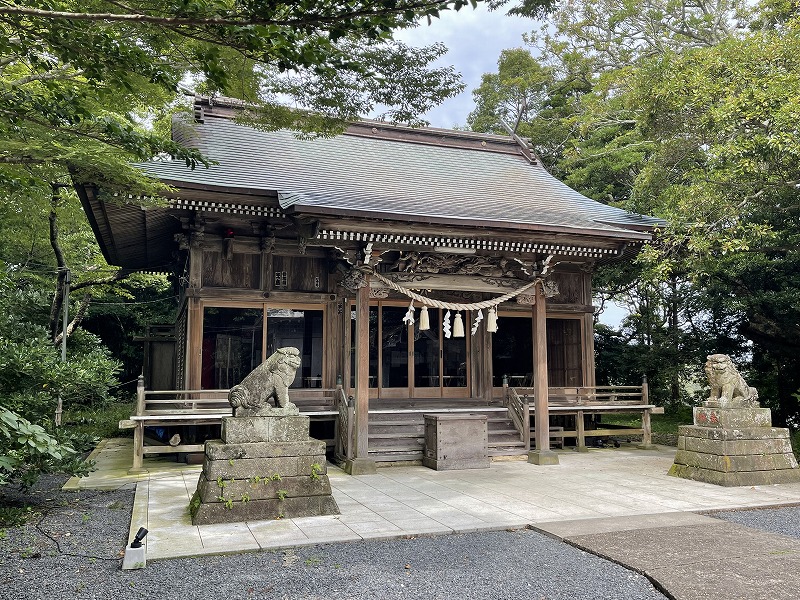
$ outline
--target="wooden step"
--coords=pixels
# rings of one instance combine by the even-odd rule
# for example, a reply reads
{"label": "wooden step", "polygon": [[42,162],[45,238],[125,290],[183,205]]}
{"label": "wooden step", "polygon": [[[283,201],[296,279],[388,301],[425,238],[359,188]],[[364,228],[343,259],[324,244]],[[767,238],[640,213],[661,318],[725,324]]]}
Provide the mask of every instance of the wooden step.
{"label": "wooden step", "polygon": [[377,462],[386,462],[417,461],[422,460],[423,456],[422,452],[411,452],[381,453],[374,453],[370,452],[370,458]]}
{"label": "wooden step", "polygon": [[370,440],[377,439],[407,439],[422,440],[425,438],[421,435],[414,435],[413,433],[399,432],[384,432],[374,433],[370,432],[368,436]]}
{"label": "wooden step", "polygon": [[370,421],[369,428],[371,429],[381,427],[420,427],[424,428],[426,424],[416,421]]}
{"label": "wooden step", "polygon": [[421,439],[397,438],[391,438],[389,439],[370,439],[369,446],[369,450],[384,451],[391,448],[407,450],[422,451],[424,444]]}

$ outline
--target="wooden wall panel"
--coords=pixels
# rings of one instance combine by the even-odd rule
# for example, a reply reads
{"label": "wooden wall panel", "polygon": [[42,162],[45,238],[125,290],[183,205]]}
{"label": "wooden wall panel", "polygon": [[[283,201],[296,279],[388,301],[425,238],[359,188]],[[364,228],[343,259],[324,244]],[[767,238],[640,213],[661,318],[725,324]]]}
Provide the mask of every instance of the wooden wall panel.
{"label": "wooden wall panel", "polygon": [[273,275],[270,284],[271,289],[308,292],[325,292],[328,288],[328,268],[326,259],[318,258],[279,256],[273,256]]}
{"label": "wooden wall panel", "polygon": [[585,278],[591,275],[581,272],[554,272],[551,277],[558,284],[559,292],[555,297],[547,299],[550,304],[563,304],[586,305],[590,303],[590,299],[585,292]]}
{"label": "wooden wall panel", "polygon": [[203,254],[203,285],[207,287],[218,287],[248,289],[259,289],[260,285],[261,259],[260,254],[234,253],[230,259],[225,258],[221,252],[205,250]]}

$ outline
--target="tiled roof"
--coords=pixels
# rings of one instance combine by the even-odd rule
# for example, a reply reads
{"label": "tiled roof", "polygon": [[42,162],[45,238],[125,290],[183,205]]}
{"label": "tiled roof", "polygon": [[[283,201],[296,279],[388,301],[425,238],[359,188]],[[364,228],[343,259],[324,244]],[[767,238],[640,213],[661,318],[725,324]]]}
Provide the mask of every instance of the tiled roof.
{"label": "tiled roof", "polygon": [[431,129],[413,130],[381,123],[372,128],[362,125],[356,133],[314,140],[300,139],[288,131],[267,132],[238,124],[226,118],[207,117],[200,123],[175,123],[175,136],[219,163],[209,168],[188,169],[182,162],[153,162],[141,165],[149,173],[179,186],[180,182],[275,192],[283,209],[289,213],[332,214],[342,212],[352,216],[490,226],[521,229],[589,231],[615,237],[647,239],[646,232],[659,220],[631,213],[589,199],[552,177],[536,160],[531,161],[511,138]]}

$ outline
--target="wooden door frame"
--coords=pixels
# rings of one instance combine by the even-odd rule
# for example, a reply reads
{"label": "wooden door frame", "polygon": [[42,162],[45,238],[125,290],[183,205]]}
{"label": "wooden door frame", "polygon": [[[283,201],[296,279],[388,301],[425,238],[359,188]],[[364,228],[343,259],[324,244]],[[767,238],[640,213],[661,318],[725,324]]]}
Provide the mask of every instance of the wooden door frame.
{"label": "wooden door frame", "polygon": [[[586,315],[581,313],[573,313],[561,311],[554,311],[546,313],[546,319],[561,319],[576,320],[581,322],[580,332],[581,356],[581,375],[583,383],[582,386],[588,385],[590,364],[587,360],[587,338]],[[530,311],[508,310],[499,309],[498,312],[498,317],[504,317],[525,318],[530,319],[531,325],[532,352],[531,361],[531,372],[534,372],[536,366],[535,361],[535,356],[534,319]],[[492,394],[493,398],[500,398],[503,394],[503,388],[492,385]],[[492,384],[494,383],[494,374],[492,371],[491,376]],[[493,365],[493,359],[488,362]]]}
{"label": "wooden door frame", "polygon": [[[416,398],[422,399],[431,398],[455,398],[466,397],[470,396],[472,368],[471,360],[472,344],[469,335],[465,335],[466,350],[467,358],[466,363],[465,386],[454,388],[444,386],[443,374],[444,368],[443,350],[444,336],[440,325],[439,330],[439,386],[428,388],[414,386],[414,378],[413,355],[414,351],[413,326],[406,326],[408,350],[407,348],[408,387],[398,388],[386,388],[382,387],[383,375],[383,306],[404,308],[408,305],[403,300],[391,299],[371,299],[369,307],[378,309],[377,328],[377,339],[378,361],[377,386],[369,388],[369,399],[385,398],[389,399]],[[350,355],[352,343],[352,326],[348,323],[347,332],[348,365],[352,359]],[[425,389],[438,390],[438,395],[428,395],[422,396],[417,394],[418,389]],[[355,310],[355,304],[352,299],[349,304],[351,310]],[[428,310],[439,310],[442,318],[445,311],[435,308]],[[468,329],[469,323],[464,328]]]}

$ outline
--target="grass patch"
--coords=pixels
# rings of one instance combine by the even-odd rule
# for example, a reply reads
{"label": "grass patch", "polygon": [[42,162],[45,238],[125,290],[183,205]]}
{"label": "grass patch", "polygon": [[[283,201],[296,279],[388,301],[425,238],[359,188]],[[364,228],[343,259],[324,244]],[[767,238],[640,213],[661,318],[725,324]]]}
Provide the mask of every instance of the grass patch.
{"label": "grass patch", "polygon": [[[668,406],[663,414],[651,415],[651,430],[654,443],[673,446],[677,445],[678,427],[682,425],[689,425],[693,424],[692,406]],[[601,423],[634,428],[641,428],[641,419],[639,415],[620,413],[616,414],[603,414]]]}
{"label": "grass patch", "polygon": [[63,418],[63,424],[77,435],[92,437],[99,439],[114,437],[132,437],[132,430],[119,430],[119,421],[130,418],[135,410],[135,401],[112,401],[100,407],[81,407],[65,408]]}
{"label": "grass patch", "polygon": [[29,506],[0,506],[0,527],[16,527],[24,525],[30,518],[39,515]]}
{"label": "grass patch", "polygon": [[[651,415],[651,429],[653,433],[670,434],[677,435],[679,425],[691,425],[693,421],[692,412],[692,407],[688,406],[679,406],[665,408],[665,414],[661,415]],[[641,427],[641,416],[632,414],[603,414],[601,423],[605,423],[630,427]]]}

